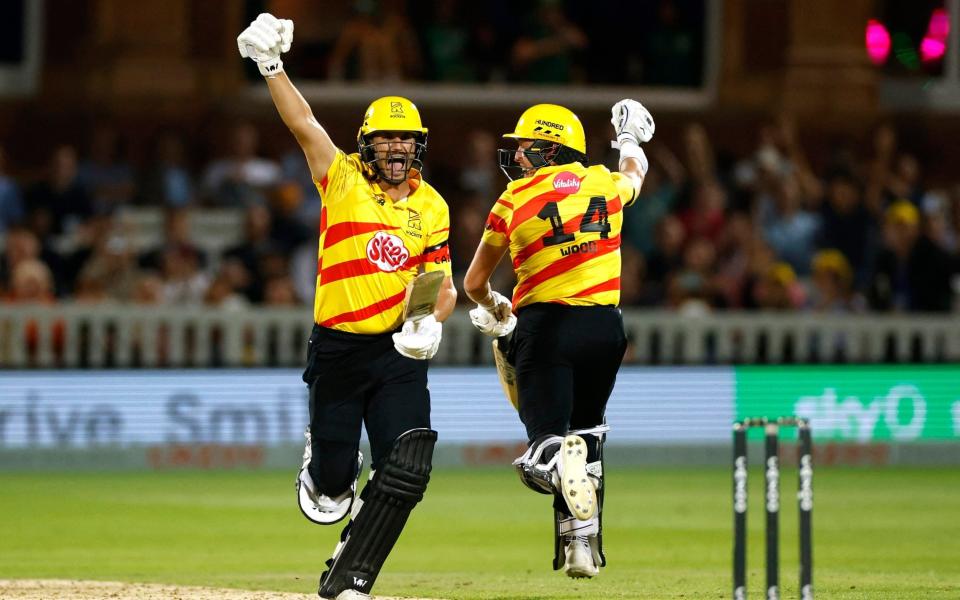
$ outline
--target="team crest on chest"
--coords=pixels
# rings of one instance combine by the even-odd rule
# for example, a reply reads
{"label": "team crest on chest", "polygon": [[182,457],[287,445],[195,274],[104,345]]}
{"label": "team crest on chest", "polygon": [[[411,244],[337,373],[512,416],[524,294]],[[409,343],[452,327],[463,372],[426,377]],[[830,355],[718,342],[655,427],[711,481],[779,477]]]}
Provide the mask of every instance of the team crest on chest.
{"label": "team crest on chest", "polygon": [[408,222],[407,227],[410,229],[421,230],[421,218],[420,213],[408,207]]}
{"label": "team crest on chest", "polygon": [[387,272],[395,272],[406,263],[410,255],[401,237],[379,230],[368,242],[366,248],[367,259],[382,271]]}

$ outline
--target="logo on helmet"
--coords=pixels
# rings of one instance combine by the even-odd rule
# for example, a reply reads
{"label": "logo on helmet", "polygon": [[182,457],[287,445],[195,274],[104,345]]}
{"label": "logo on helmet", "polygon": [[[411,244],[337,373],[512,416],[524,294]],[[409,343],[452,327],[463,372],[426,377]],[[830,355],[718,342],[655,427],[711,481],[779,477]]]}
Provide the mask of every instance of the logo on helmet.
{"label": "logo on helmet", "polygon": [[392,101],[390,104],[391,113],[403,113],[403,107],[401,102],[396,102]]}
{"label": "logo on helmet", "polygon": [[564,131],[564,125],[556,122],[541,119],[537,119],[536,124],[546,127],[554,129],[560,131]]}
{"label": "logo on helmet", "polygon": [[553,180],[553,186],[556,191],[566,195],[572,194],[578,192],[580,188],[580,179],[573,173],[568,171],[564,171],[557,174]]}
{"label": "logo on helmet", "polygon": [[382,271],[393,272],[401,268],[409,258],[410,254],[400,237],[379,230],[367,243],[366,252],[368,260],[375,265]]}

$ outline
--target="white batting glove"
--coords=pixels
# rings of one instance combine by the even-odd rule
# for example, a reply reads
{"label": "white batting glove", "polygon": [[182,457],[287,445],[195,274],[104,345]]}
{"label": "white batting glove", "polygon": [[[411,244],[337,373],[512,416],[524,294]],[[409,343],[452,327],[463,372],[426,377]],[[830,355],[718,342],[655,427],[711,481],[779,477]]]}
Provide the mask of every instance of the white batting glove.
{"label": "white batting glove", "polygon": [[498,292],[492,291],[494,304],[491,309],[478,304],[476,308],[469,311],[469,315],[472,323],[478,330],[488,336],[496,338],[508,335],[512,332],[516,325],[517,319],[512,313],[512,305],[509,299]]}
{"label": "white batting glove", "polygon": [[625,99],[616,103],[612,108],[612,115],[611,122],[615,130],[617,139],[617,147],[622,147],[624,143],[632,143],[636,145],[650,141],[655,131],[655,125],[651,114],[643,105],[633,99]]}
{"label": "white batting glove", "polygon": [[283,64],[279,57],[281,53],[289,51],[292,43],[294,26],[292,20],[284,19],[278,19],[268,13],[262,13],[238,36],[237,41],[240,54],[243,58],[250,58],[256,63],[261,74],[266,77],[273,76],[283,72]]}
{"label": "white batting glove", "polygon": [[436,320],[433,315],[429,315],[417,321],[405,321],[400,332],[394,333],[392,337],[396,351],[405,357],[417,360],[427,360],[433,358],[437,351],[442,337],[442,324]]}

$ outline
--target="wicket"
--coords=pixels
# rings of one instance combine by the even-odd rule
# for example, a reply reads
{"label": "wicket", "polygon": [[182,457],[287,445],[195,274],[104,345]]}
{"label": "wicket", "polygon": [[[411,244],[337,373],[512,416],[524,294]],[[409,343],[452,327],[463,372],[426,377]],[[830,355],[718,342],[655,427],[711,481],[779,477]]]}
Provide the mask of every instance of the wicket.
{"label": "wicket", "polygon": [[781,417],[777,419],[750,418],[734,423],[733,430],[734,457],[733,470],[734,545],[733,554],[734,600],[746,600],[746,563],[748,490],[747,431],[752,428],[763,428],[765,433],[765,491],[764,495],[766,515],[766,600],[780,600],[779,575],[779,515],[780,501],[779,432],[781,427],[796,427],[798,432],[798,462],[799,562],[800,600],[812,600],[812,522],[813,490],[812,439],[809,421],[799,417]]}

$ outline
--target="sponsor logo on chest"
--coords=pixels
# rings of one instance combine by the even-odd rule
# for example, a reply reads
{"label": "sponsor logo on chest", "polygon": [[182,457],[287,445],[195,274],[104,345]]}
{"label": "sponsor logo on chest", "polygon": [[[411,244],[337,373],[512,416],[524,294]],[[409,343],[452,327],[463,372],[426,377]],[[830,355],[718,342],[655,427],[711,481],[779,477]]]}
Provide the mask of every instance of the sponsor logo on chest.
{"label": "sponsor logo on chest", "polygon": [[581,180],[573,173],[566,170],[555,175],[553,181],[552,181],[554,189],[558,192],[567,195],[579,192]]}
{"label": "sponsor logo on chest", "polygon": [[368,261],[377,266],[382,272],[394,272],[401,268],[411,256],[401,237],[379,230],[368,242],[366,248],[366,254]]}

